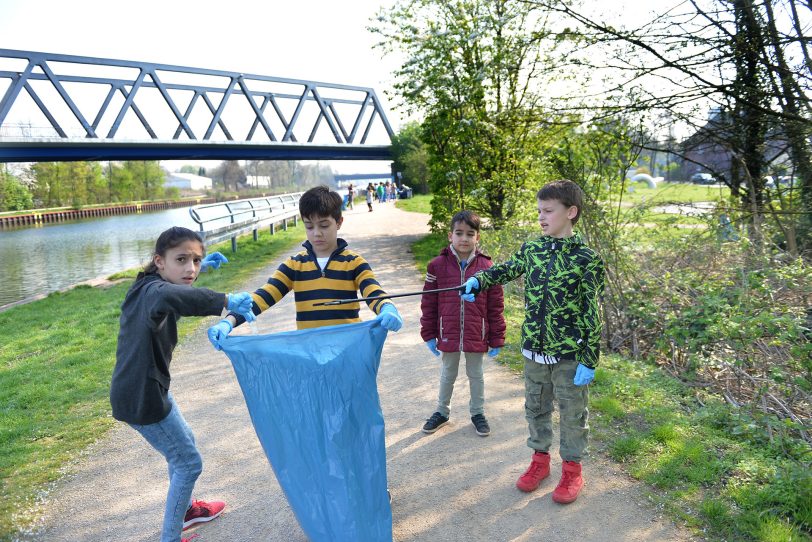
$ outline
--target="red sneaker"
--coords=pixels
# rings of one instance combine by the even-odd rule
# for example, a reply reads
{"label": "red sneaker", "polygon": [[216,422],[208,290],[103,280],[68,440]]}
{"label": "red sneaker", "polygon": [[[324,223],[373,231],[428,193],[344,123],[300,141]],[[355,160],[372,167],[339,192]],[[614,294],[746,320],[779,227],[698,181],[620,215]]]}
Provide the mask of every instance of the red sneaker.
{"label": "red sneaker", "polygon": [[225,507],[225,503],[220,501],[212,501],[208,502],[200,500],[194,500],[191,506],[186,512],[183,525],[183,531],[198,523],[211,521],[220,515]]}
{"label": "red sneaker", "polygon": [[199,537],[198,533],[193,535],[187,538],[181,538],[181,542],[190,542],[195,539]]}
{"label": "red sneaker", "polygon": [[537,489],[542,480],[549,476],[550,472],[550,457],[548,453],[537,452],[533,455],[531,463],[529,467],[519,478],[516,483],[517,488],[525,492],[531,492]]}
{"label": "red sneaker", "polygon": [[581,464],[573,461],[564,461],[562,465],[562,476],[557,488],[553,491],[552,498],[556,503],[566,504],[574,502],[577,498],[583,486],[584,482],[582,475],[582,471]]}

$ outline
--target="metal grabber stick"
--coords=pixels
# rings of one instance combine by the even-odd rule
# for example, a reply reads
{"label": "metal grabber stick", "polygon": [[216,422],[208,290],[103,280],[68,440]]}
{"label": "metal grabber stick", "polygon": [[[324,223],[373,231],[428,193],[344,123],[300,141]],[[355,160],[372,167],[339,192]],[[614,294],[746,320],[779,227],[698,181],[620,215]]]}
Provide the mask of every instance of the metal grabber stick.
{"label": "metal grabber stick", "polygon": [[425,290],[413,292],[397,294],[391,294],[362,298],[339,300],[324,302],[314,303],[313,306],[328,306],[346,304],[364,301],[385,299],[434,293],[446,291],[463,291],[465,288],[465,284],[461,284],[463,285],[452,287],[430,290]]}

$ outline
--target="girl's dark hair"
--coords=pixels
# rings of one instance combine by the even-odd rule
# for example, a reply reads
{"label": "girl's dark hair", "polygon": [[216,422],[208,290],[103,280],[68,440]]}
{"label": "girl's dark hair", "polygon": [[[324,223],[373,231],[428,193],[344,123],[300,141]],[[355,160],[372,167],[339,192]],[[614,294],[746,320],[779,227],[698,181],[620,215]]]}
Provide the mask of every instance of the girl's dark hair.
{"label": "girl's dark hair", "polygon": [[451,227],[451,231],[453,231],[456,224],[460,222],[463,222],[479,233],[481,225],[481,218],[475,213],[468,210],[462,210],[453,216],[450,223]]}
{"label": "girl's dark hair", "polygon": [[343,199],[337,192],[331,191],[329,187],[323,185],[312,188],[306,191],[299,200],[299,207],[300,215],[304,218],[322,217],[331,216],[337,221],[341,220]]}
{"label": "girl's dark hair", "polygon": [[537,192],[537,200],[558,200],[567,208],[574,206],[577,208],[577,214],[572,220],[572,224],[575,225],[582,214],[584,198],[584,194],[580,186],[574,182],[569,180],[558,180],[545,185]]}
{"label": "girl's dark hair", "polygon": [[157,267],[154,262],[154,255],[165,257],[167,251],[178,246],[186,241],[196,241],[205,247],[203,240],[198,233],[187,228],[181,227],[171,227],[160,234],[156,242],[153,254],[149,262],[145,267],[139,278],[145,274],[156,273]]}

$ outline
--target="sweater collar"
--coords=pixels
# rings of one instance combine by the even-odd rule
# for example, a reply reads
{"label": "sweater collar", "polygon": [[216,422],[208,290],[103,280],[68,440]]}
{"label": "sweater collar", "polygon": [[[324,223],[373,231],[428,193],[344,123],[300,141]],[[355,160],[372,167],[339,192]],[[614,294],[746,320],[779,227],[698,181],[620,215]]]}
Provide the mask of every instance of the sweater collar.
{"label": "sweater collar", "polygon": [[583,241],[580,234],[578,232],[574,232],[572,236],[564,238],[558,238],[547,236],[543,236],[539,239],[542,243],[554,246],[554,248],[572,248],[578,245],[582,245]]}
{"label": "sweater collar", "polygon": [[[347,247],[348,243],[342,238],[337,238],[337,248],[331,253],[330,258],[339,253]],[[315,260],[317,257],[315,253],[311,243],[307,240],[300,246],[303,246],[311,257]]]}

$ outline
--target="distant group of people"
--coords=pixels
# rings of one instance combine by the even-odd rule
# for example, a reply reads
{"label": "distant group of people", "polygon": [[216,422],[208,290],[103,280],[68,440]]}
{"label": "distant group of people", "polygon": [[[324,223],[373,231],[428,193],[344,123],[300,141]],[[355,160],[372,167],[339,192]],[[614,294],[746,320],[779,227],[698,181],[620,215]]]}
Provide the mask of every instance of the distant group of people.
{"label": "distant group of people", "polygon": [[[495,264],[478,248],[481,220],[475,213],[463,209],[450,220],[449,243],[428,265],[421,306],[420,334],[431,352],[440,358],[440,387],[436,410],[421,429],[432,434],[450,421],[449,406],[460,361],[464,355],[471,393],[469,409],[474,430],[483,438],[491,433],[485,414],[483,356],[496,357],[506,341],[502,285],[524,276],[525,312],[520,350],[525,359],[525,415],[530,433],[526,444],[534,451],[529,468],[515,482],[519,491],[532,492],[550,473],[553,402],[557,400],[560,416],[560,448],[562,476],[551,497],[558,503],[574,502],[582,488],[581,461],[587,445],[588,389],[598,361],[601,326],[599,303],[604,281],[604,264],[573,229],[583,211],[583,191],[572,181],[557,181],[542,187],[536,195],[541,237],[524,243],[506,262]],[[399,331],[403,321],[394,304],[386,296],[367,261],[336,234],[343,224],[344,197],[322,185],[306,191],[298,204],[308,237],[303,250],[284,261],[263,286],[252,293],[226,294],[192,286],[200,271],[228,262],[219,252],[206,256],[199,234],[181,227],[165,231],[158,240],[152,260],[127,293],[122,309],[117,361],[110,393],[114,417],[129,424],[168,460],[170,481],[161,541],[178,542],[182,530],[220,515],[225,503],[191,500],[191,492],[203,465],[192,433],[169,392],[169,366],[177,339],[176,322],[182,316],[217,315],[226,307],[228,315],[208,330],[209,339],[217,350],[233,328],[271,308],[289,292],[295,292],[298,329],[361,322],[358,304],[341,310],[314,306],[314,292],[324,292],[324,300],[345,299],[359,291],[386,330]],[[366,200],[371,212],[373,201],[384,202],[396,199],[396,184],[388,182],[367,185]],[[458,287],[458,291],[431,292],[445,287]],[[353,187],[349,186],[349,202],[353,201]]]}
{"label": "distant group of people", "polygon": [[[373,211],[373,202],[385,203],[388,201],[395,201],[398,197],[398,188],[396,183],[389,181],[377,183],[368,183],[365,194],[369,212]],[[347,194],[344,199],[344,208],[349,210],[354,209],[354,201],[356,194],[354,185],[352,183],[347,186]]]}

